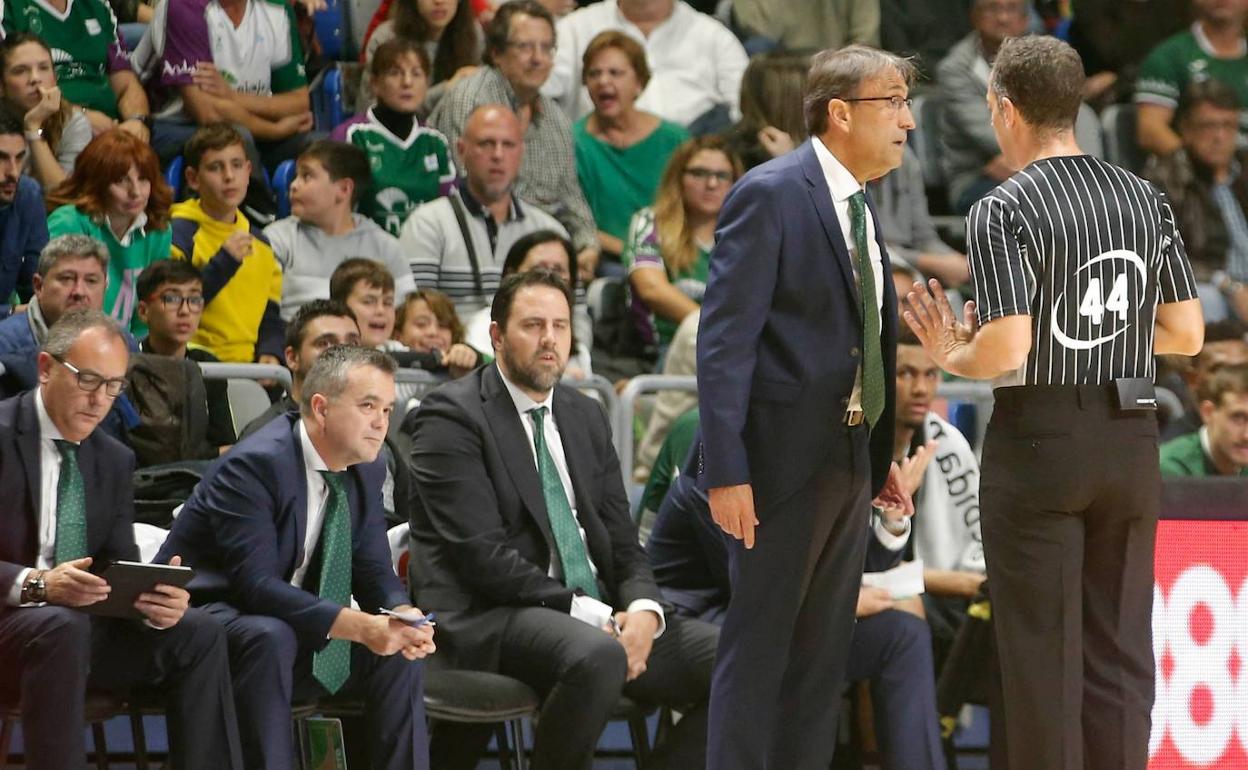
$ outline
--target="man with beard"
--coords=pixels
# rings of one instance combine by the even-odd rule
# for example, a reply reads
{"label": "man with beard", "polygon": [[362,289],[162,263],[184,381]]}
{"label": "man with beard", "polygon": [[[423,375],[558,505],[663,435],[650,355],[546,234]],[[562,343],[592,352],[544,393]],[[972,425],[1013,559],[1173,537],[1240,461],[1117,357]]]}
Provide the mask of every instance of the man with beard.
{"label": "man with beard", "polygon": [[[412,466],[418,492],[412,499],[410,585],[422,607],[438,612],[441,653],[453,667],[493,671],[525,681],[542,696],[543,705],[536,729],[533,768],[588,769],[596,741],[622,693],[642,703],[677,705],[685,714],[657,748],[648,767],[705,767],[706,710],[717,632],[710,624],[663,614],[660,593],[632,522],[606,415],[599,403],[560,383],[571,347],[571,292],[561,277],[540,269],[504,278],[494,298],[490,333],[497,361],[431,393],[402,426],[413,439]],[[474,767],[490,727],[438,725],[433,738],[433,765],[439,767]]]}
{"label": "man with beard", "polygon": [[10,302],[15,291],[20,302],[28,302],[33,294],[32,283],[40,251],[49,239],[40,185],[31,177],[22,174],[27,161],[28,147],[21,116],[7,106],[0,106],[0,319],[8,317],[16,309]]}

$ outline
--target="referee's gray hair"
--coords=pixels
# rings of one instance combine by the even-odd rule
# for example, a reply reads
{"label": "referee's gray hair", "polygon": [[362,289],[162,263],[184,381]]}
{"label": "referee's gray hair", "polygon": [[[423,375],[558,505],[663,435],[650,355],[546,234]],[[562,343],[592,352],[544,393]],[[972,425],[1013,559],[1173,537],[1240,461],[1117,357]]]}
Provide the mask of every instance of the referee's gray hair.
{"label": "referee's gray hair", "polygon": [[62,315],[50,328],[41,350],[56,358],[63,358],[83,333],[91,329],[100,328],[108,332],[110,337],[120,340],[127,349],[126,340],[120,328],[114,319],[98,310],[85,308],[79,308]]}
{"label": "referee's gray hair", "polygon": [[393,376],[398,368],[395,360],[385,352],[373,348],[351,345],[337,345],[328,349],[316,359],[301,386],[300,410],[303,415],[311,415],[311,400],[313,395],[318,393],[330,400],[340,397],[347,388],[351,371],[362,366],[369,366]]}
{"label": "referee's gray hair", "polygon": [[102,271],[107,272],[109,253],[106,246],[98,240],[82,234],[66,234],[51,239],[40,252],[37,268],[37,275],[45,277],[52,271],[57,263],[64,259],[73,259],[94,258],[99,262]]}
{"label": "referee's gray hair", "polygon": [[827,104],[831,99],[853,97],[862,83],[887,69],[894,69],[910,87],[917,78],[917,68],[911,59],[865,45],[855,44],[838,49],[823,50],[812,57],[803,105],[807,129],[810,136],[822,134],[827,129]]}

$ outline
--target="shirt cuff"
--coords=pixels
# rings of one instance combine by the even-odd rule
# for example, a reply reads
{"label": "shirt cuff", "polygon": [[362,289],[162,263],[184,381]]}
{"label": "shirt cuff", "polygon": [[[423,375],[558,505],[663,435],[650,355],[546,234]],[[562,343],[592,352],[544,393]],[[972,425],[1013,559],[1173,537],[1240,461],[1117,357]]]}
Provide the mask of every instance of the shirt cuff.
{"label": "shirt cuff", "polygon": [[613,614],[613,610],[611,606],[589,596],[580,594],[573,596],[569,614],[574,618],[597,628],[601,629],[608,624]]}
{"label": "shirt cuff", "polygon": [[649,599],[637,599],[630,603],[627,610],[630,614],[642,611],[649,611],[655,613],[658,618],[659,624],[654,636],[656,639],[662,635],[666,629],[665,615],[661,606],[656,601]]}
{"label": "shirt cuff", "polygon": [[911,533],[911,523],[909,518],[904,519],[905,527],[904,531],[900,535],[895,535],[888,531],[884,524],[883,520],[877,517],[874,526],[875,535],[879,543],[884,547],[890,551],[895,552],[902,550],[908,541]]}
{"label": "shirt cuff", "polygon": [[21,606],[21,596],[22,588],[33,568],[24,568],[19,574],[7,593],[6,604],[14,607]]}

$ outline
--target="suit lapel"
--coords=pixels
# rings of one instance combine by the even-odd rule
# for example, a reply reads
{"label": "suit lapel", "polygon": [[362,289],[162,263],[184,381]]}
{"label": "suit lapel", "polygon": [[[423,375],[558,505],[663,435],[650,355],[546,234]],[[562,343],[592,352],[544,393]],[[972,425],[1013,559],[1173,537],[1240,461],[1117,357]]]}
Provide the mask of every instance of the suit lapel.
{"label": "suit lapel", "polygon": [[861,303],[859,298],[857,282],[854,277],[850,254],[835,211],[827,182],[812,145],[808,142],[802,145],[801,165],[808,184],[808,192],[828,241],[832,247],[835,260],[854,300],[855,311],[861,317]]}
{"label": "suit lapel", "polygon": [[294,478],[298,479],[294,487],[294,516],[296,535],[295,557],[293,562],[284,573],[287,579],[293,576],[294,571],[304,560],[307,525],[307,477],[303,455],[303,449],[299,431],[301,419],[297,418],[293,422],[290,439],[295,450],[287,456],[292,457],[294,462]]}
{"label": "suit lapel", "polygon": [[35,401],[35,391],[30,391],[20,397],[17,416],[19,453],[26,477],[26,484],[29,501],[29,510],[32,516],[31,530],[37,534],[39,530],[42,482],[40,464],[42,455],[41,448],[41,439]]}
{"label": "suit lapel", "polygon": [[491,366],[484,371],[482,385],[483,410],[507,470],[525,506],[536,520],[550,549],[552,555],[557,552],[551,530],[540,479],[533,458],[534,451],[514,404],[501,379],[496,367]]}

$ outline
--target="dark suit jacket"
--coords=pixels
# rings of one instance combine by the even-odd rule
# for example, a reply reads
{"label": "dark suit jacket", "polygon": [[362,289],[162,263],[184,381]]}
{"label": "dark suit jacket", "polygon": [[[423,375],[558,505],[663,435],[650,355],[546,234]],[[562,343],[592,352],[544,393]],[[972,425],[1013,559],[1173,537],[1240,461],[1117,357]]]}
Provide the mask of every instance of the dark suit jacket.
{"label": "dark suit jacket", "polygon": [[[439,614],[439,656],[464,667],[495,668],[499,639],[511,607],[548,607],[564,614],[570,611],[573,592],[549,574],[552,555],[557,554],[530,442],[496,365],[489,365],[435,390],[406,418],[402,429],[412,438],[412,468],[416,484],[411,507],[412,555],[409,564],[410,583],[419,607]],[[607,418],[601,405],[574,389],[557,385],[553,405],[575,494],[579,521],[585,532],[590,556],[597,568],[604,601],[621,610],[638,598],[661,600],[631,517]]]}
{"label": "dark suit jacket", "polygon": [[[326,644],[326,636],[342,607],[289,583],[303,556],[307,519],[307,484],[297,414],[285,414],[243,440],[211,466],[187,502],[155,561],[164,562],[177,553],[198,572],[190,585],[193,602],[226,601],[245,613],[274,616],[292,625],[302,645],[317,651]],[[380,461],[348,467],[345,479],[352,524],[352,594],[366,613],[409,602],[392,567],[380,496],[385,470]]]}
{"label": "dark suit jacket", "polygon": [[[33,390],[0,402],[0,501],[0,582],[0,592],[7,592],[23,569],[34,566],[37,560],[41,488],[40,435],[35,399],[37,392]],[[138,560],[139,556],[133,533],[134,516],[132,482],[134,455],[127,447],[97,429],[80,444],[78,461],[85,488],[88,553],[100,567],[113,560]]]}
{"label": "dark suit jacket", "polygon": [[[807,482],[826,457],[852,391],[863,345],[860,303],[850,257],[816,153],[808,140],[796,150],[750,171],[728,194],[720,215],[699,329],[697,373],[704,454],[700,485],[705,489],[751,482],[760,501],[776,501]],[[881,225],[870,207],[883,260],[882,348],[885,368],[886,407],[871,435],[872,494],[882,487],[891,462],[895,393],[896,297]]]}

